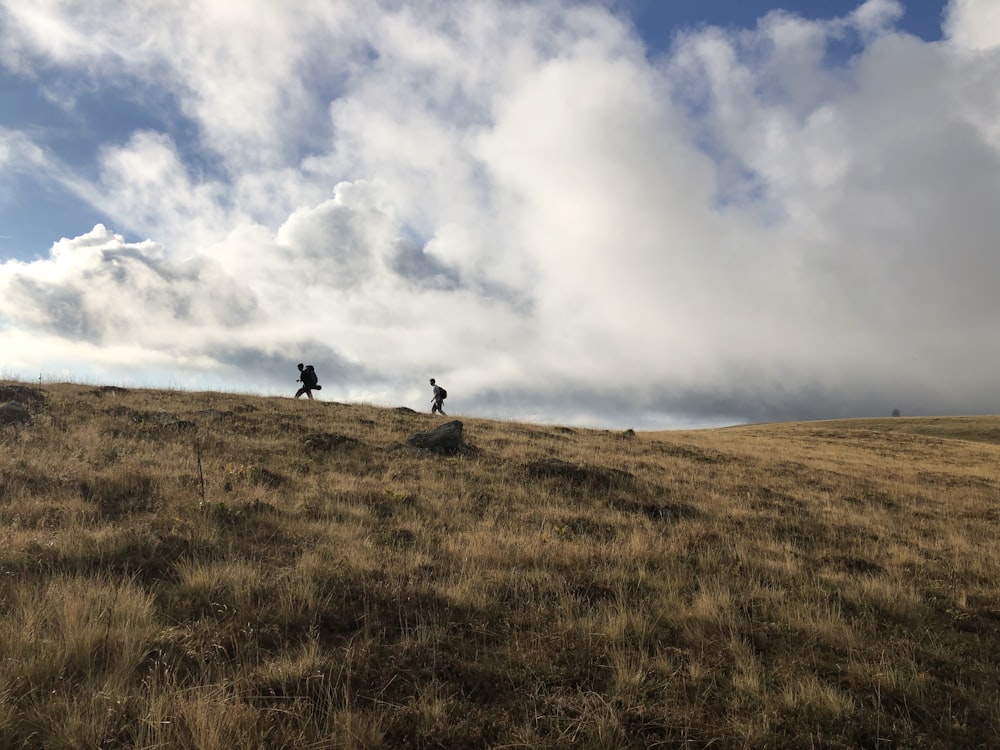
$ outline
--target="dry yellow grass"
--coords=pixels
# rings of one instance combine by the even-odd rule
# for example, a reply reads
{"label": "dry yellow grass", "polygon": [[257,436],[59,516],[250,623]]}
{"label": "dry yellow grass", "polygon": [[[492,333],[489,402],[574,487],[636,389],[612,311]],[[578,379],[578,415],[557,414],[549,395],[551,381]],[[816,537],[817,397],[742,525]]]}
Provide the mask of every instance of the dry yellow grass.
{"label": "dry yellow grass", "polygon": [[928,748],[997,747],[1000,710],[1000,418],[905,418],[764,425],[701,431],[632,434],[462,418],[469,452],[449,458],[405,448],[406,437],[441,421],[403,410],[225,394],[113,389],[71,384],[6,384],[0,396],[26,399],[34,419],[24,427],[0,427],[0,748],[297,748],[500,747]]}

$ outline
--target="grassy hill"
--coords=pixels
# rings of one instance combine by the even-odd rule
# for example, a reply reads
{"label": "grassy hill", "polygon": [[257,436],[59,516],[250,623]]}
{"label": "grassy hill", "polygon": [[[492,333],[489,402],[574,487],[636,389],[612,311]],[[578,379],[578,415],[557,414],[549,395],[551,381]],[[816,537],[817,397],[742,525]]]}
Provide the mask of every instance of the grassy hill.
{"label": "grassy hill", "polygon": [[1000,418],[852,420],[638,434],[462,418],[467,451],[448,457],[407,448],[406,437],[444,422],[408,410],[239,395],[0,383],[0,401],[19,400],[32,415],[29,424],[0,427],[0,748],[459,748],[463,747],[916,748],[997,747],[1000,721]]}

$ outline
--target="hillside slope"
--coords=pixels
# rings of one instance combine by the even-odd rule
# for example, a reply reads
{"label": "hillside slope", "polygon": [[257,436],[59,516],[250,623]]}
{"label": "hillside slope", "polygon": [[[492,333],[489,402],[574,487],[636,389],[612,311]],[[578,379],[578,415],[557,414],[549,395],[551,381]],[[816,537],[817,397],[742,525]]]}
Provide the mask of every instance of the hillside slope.
{"label": "hillside slope", "polygon": [[449,457],[407,448],[407,437],[443,422],[408,410],[228,394],[0,383],[0,401],[22,402],[31,422],[0,429],[0,746],[12,748],[699,747],[993,747],[1000,732],[1000,445],[1000,418],[860,420],[637,434],[461,418],[467,450]]}
{"label": "hillside slope", "polygon": [[926,417],[837,420],[826,421],[821,424],[831,429],[876,430],[882,432],[899,432],[930,437],[1000,444],[1000,416],[956,416],[954,417]]}

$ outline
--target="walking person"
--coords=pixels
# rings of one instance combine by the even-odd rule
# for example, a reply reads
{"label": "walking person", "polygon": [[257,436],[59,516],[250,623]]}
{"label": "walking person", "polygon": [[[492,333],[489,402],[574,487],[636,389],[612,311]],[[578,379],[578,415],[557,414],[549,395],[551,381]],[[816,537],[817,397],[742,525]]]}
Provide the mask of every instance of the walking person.
{"label": "walking person", "polygon": [[300,375],[296,382],[302,382],[302,385],[295,394],[295,398],[297,399],[304,394],[311,400],[314,398],[311,392],[313,390],[321,390],[322,386],[318,384],[318,378],[313,365],[306,365],[300,363],[297,365]]}
{"label": "walking person", "polygon": [[433,389],[432,407],[431,412],[432,414],[439,413],[444,416],[447,416],[442,408],[444,399],[447,398],[447,390],[436,384],[435,378],[431,378],[429,382]]}

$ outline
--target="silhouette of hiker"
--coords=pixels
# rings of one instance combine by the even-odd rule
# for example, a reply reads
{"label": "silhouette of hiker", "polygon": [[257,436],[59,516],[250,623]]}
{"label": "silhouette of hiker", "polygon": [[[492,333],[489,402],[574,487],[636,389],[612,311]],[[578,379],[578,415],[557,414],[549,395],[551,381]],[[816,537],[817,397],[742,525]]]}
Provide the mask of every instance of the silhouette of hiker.
{"label": "silhouette of hiker", "polygon": [[299,388],[295,395],[296,399],[305,394],[311,401],[313,398],[311,390],[321,390],[322,386],[318,384],[318,379],[313,365],[304,365],[300,362],[297,366],[300,372],[300,376],[297,381],[302,383],[302,387]]}
{"label": "silhouette of hiker", "polygon": [[442,415],[447,416],[442,408],[444,399],[447,397],[447,391],[442,387],[436,384],[435,378],[431,378],[429,382],[433,388],[434,394],[432,400],[433,405],[431,411],[432,415],[436,412]]}

